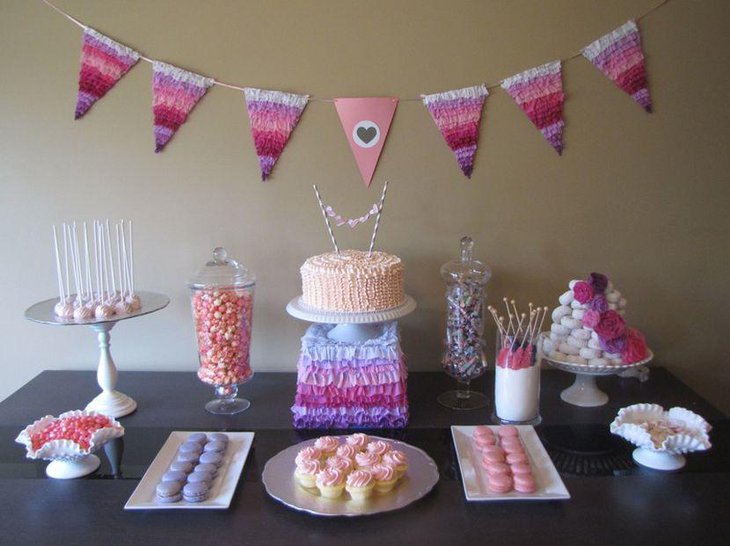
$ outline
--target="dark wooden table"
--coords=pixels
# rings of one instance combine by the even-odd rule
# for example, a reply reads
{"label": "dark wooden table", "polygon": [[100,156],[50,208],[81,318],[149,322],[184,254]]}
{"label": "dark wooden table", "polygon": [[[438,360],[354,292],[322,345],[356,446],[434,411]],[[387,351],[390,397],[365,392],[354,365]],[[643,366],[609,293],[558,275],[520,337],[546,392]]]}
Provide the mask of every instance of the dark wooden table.
{"label": "dark wooden table", "polygon": [[[378,516],[348,519],[318,518],[290,510],[267,496],[260,479],[264,463],[281,449],[321,433],[293,431],[289,412],[295,389],[295,373],[260,373],[240,391],[253,402],[250,410],[233,417],[213,416],[202,408],[213,392],[191,373],[120,372],[118,388],[139,402],[138,412],[120,420],[126,429],[121,467],[115,468],[102,452],[102,468],[94,475],[80,480],[54,480],[44,477],[45,463],[25,460],[23,447],[13,442],[20,429],[38,417],[81,407],[98,392],[94,372],[45,371],[0,404],[0,544],[345,544],[509,544],[513,543],[566,544],[727,544],[730,536],[730,471],[730,420],[662,368],[653,368],[649,382],[613,377],[599,378],[599,386],[612,398],[601,408],[578,408],[561,402],[558,392],[572,383],[572,376],[555,370],[543,372],[541,409],[544,421],[537,429],[573,498],[569,501],[481,503],[466,503],[448,426],[488,423],[491,409],[459,413],[438,406],[435,395],[454,386],[442,373],[412,373],[409,379],[411,422],[406,430],[377,433],[401,439],[426,450],[439,465],[441,480],[429,495],[403,510]],[[243,430],[256,432],[253,448],[229,511],[174,511],[124,512],[123,506],[171,430]],[[656,402],[668,407],[680,405],[701,414],[713,424],[711,452],[689,455],[684,470],[669,474],[638,468],[630,461],[631,446],[608,433],[608,425],[620,407],[638,402]],[[477,389],[492,392],[493,375],[489,374],[474,383]]]}

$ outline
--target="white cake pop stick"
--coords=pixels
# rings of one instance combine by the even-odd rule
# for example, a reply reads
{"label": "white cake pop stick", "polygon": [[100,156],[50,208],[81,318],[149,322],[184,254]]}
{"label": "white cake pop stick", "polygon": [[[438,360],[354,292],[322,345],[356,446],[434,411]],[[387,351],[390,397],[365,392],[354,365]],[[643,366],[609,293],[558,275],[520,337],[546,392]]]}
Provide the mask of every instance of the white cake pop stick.
{"label": "white cake pop stick", "polygon": [[117,260],[118,270],[118,274],[120,286],[120,294],[123,300],[124,296],[124,278],[122,274],[121,244],[120,243],[120,225],[115,223],[116,238]]}
{"label": "white cake pop stick", "polygon": [[68,247],[67,226],[64,222],[62,224],[64,243],[64,263],[66,282],[66,289],[65,294],[67,299],[70,298],[70,280],[68,262]]}
{"label": "white cake pop stick", "polygon": [[129,281],[128,260],[126,240],[124,225],[124,220],[122,220],[120,229],[121,235],[122,253],[122,257],[124,266],[125,286],[127,292],[127,296],[131,295],[129,291]]}
{"label": "white cake pop stick", "polygon": [[56,266],[57,272],[57,276],[59,295],[59,303],[61,304],[65,303],[65,295],[64,291],[60,257],[59,250],[57,233],[55,224],[53,226],[53,233],[55,256]]}
{"label": "white cake pop stick", "polygon": [[89,244],[88,237],[87,222],[84,221],[83,225],[84,231],[84,242],[85,270],[86,289],[89,300],[92,304],[94,299],[92,290],[91,281],[90,257],[89,252]]}
{"label": "white cake pop stick", "polygon": [[106,221],[106,242],[110,273],[111,275],[111,283],[112,293],[113,297],[116,297],[116,288],[113,257],[110,235],[110,226],[108,218]]}
{"label": "white cake pop stick", "polygon": [[74,277],[74,282],[76,298],[74,302],[73,302],[75,307],[77,302],[80,300],[80,294],[76,263],[73,240],[73,233],[72,226],[67,225],[68,238],[70,254],[73,277]]}

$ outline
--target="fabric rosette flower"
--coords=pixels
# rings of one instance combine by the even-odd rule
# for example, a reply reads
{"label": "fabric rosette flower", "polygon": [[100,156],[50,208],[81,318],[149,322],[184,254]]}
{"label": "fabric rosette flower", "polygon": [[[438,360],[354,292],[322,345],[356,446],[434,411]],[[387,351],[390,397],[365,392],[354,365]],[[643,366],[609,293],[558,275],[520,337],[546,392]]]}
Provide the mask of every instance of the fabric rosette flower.
{"label": "fabric rosette flower", "polygon": [[631,364],[637,362],[646,358],[648,351],[645,339],[641,332],[633,328],[628,328],[626,338],[626,346],[622,353],[622,358],[627,364]]}
{"label": "fabric rosette flower", "polygon": [[600,312],[590,309],[586,310],[583,316],[582,321],[583,326],[592,329],[596,327],[601,320],[601,316]]}
{"label": "fabric rosette flower", "polygon": [[627,335],[622,335],[610,340],[604,340],[599,338],[599,342],[602,349],[603,350],[609,353],[616,354],[623,354],[627,346]]}
{"label": "fabric rosette flower", "polygon": [[608,302],[605,296],[599,294],[594,297],[590,304],[590,309],[599,313],[603,313],[609,310]]}
{"label": "fabric rosette flower", "polygon": [[596,294],[603,294],[606,290],[608,286],[608,279],[604,274],[594,272],[590,274],[590,278],[588,282]]}
{"label": "fabric rosette flower", "polygon": [[586,304],[592,300],[594,295],[594,291],[590,284],[584,281],[576,283],[573,289],[574,296],[577,301],[582,304]]}
{"label": "fabric rosette flower", "polygon": [[595,332],[596,332],[601,340],[612,340],[624,335],[626,329],[624,320],[619,313],[613,310],[609,310],[601,314],[600,322],[594,327]]}

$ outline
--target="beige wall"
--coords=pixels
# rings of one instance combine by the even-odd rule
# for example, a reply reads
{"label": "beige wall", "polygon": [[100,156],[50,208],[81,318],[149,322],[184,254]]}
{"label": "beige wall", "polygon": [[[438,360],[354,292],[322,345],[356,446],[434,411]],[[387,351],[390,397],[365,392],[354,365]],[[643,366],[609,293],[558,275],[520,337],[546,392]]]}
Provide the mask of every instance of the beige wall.
{"label": "beige wall", "polygon": [[[2,371],[1,399],[44,369],[92,369],[97,357],[94,337],[87,328],[47,328],[22,320],[24,308],[55,293],[50,224],[72,219],[128,217],[136,220],[138,287],[169,294],[173,303],[162,313],[118,325],[113,332],[113,353],[121,370],[195,370],[196,361],[185,281],[216,245],[224,245],[258,274],[252,362],[256,370],[293,371],[304,324],[285,315],[284,304],[300,290],[298,268],[305,257],[328,250],[329,242],[310,188],[316,181],[329,202],[346,214],[357,215],[377,198],[385,176],[391,183],[378,246],[401,256],[407,265],[407,290],[420,303],[416,313],[402,321],[405,347],[412,370],[438,370],[444,311],[439,265],[455,256],[460,236],[471,233],[478,254],[494,268],[488,299],[494,303],[504,295],[553,306],[569,279],[596,270],[608,273],[629,300],[628,320],[645,332],[658,360],[726,411],[730,409],[725,327],[730,326],[728,269],[728,86],[730,6],[724,1],[674,0],[641,24],[656,114],[646,115],[587,62],[576,60],[565,65],[566,107],[565,155],[558,157],[504,92],[495,89],[487,104],[473,180],[465,180],[421,103],[401,102],[371,190],[364,189],[332,104],[310,103],[270,182],[261,184],[241,93],[218,87],[212,89],[162,155],[153,153],[149,64],[140,63],[81,121],[73,122],[81,31],[38,1],[0,0],[0,216]],[[654,4],[656,0],[465,1],[407,0],[289,2],[58,0],[58,4],[89,24],[151,56],[233,83],[303,92],[319,96],[397,95],[407,97],[495,80],[570,53]],[[370,232],[338,232],[343,244],[365,247]]]}

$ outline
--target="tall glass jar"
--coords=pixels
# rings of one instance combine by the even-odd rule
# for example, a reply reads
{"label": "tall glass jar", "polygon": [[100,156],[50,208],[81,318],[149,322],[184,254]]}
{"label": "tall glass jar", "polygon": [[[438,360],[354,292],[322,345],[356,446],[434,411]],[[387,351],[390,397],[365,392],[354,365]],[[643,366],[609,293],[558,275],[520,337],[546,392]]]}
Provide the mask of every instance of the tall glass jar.
{"label": "tall glass jar", "polygon": [[449,262],[441,266],[441,275],[447,284],[446,294],[447,314],[445,347],[441,362],[443,370],[457,381],[457,390],[443,393],[436,399],[444,406],[455,409],[474,409],[484,407],[489,403],[486,395],[470,390],[470,382],[484,373],[487,367],[487,362],[484,351],[484,325],[485,287],[491,276],[491,270],[487,265],[473,258],[473,241],[469,236],[461,238],[460,258]]}
{"label": "tall glass jar", "polygon": [[249,360],[255,280],[253,273],[241,264],[230,258],[224,248],[218,246],[213,252],[213,260],[206,263],[187,284],[191,291],[191,303],[200,364],[198,374],[200,380],[215,387],[216,398],[207,403],[205,407],[210,413],[230,415],[246,410],[250,405],[249,401],[238,397],[238,386],[250,380],[253,375]]}

